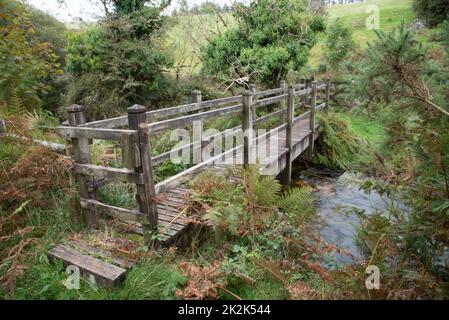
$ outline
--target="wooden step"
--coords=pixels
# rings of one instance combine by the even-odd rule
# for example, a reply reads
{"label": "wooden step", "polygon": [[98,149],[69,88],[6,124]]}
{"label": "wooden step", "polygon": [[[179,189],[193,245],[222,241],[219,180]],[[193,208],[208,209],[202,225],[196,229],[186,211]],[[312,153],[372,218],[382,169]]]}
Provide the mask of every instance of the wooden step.
{"label": "wooden step", "polygon": [[135,262],[115,256],[111,251],[107,250],[97,247],[92,246],[82,241],[78,240],[71,240],[66,243],[66,245],[80,252],[102,260],[109,263],[113,264],[127,270],[131,269],[135,264]]}
{"label": "wooden step", "polygon": [[76,250],[64,245],[59,245],[49,251],[48,253],[49,259],[55,261],[60,260],[65,267],[71,266],[75,266],[79,268],[81,276],[86,279],[94,278],[97,285],[101,287],[110,288],[114,287],[125,278],[126,270],[122,268],[90,256],[83,254]]}

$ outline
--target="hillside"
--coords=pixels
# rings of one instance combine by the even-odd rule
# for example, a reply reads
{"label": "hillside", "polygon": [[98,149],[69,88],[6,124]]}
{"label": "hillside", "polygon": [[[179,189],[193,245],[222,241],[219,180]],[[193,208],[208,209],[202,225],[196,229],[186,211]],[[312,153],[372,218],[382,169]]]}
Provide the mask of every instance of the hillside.
{"label": "hillside", "polygon": [[[211,15],[183,16],[171,21],[165,36],[167,49],[173,53],[176,62],[175,65],[179,67],[182,75],[189,75],[198,73],[201,68],[201,63],[199,57],[199,51],[200,47],[207,44],[207,39],[234,26],[235,22],[231,14],[222,16],[223,21],[218,18]],[[368,6],[373,5],[378,6],[380,11],[380,24],[381,30],[390,30],[401,23],[402,19],[407,23],[413,22],[414,17],[411,6],[413,0],[370,0],[362,3],[332,6],[328,11],[328,22],[331,23],[337,19],[341,19],[347,24],[353,26],[354,30],[354,37],[357,44],[362,48],[366,46],[367,42],[375,38],[375,31],[365,28],[365,19],[371,15],[366,12]],[[319,39],[317,45],[313,48],[309,64],[315,68],[320,62],[321,53],[325,37],[323,34]]]}

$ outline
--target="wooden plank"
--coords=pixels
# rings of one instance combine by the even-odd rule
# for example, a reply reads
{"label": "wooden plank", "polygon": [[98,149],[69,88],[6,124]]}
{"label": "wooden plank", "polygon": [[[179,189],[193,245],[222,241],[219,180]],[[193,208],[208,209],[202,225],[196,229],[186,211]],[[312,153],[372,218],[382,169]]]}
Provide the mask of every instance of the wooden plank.
{"label": "wooden plank", "polygon": [[316,81],[312,82],[312,87],[311,102],[310,119],[309,117],[310,124],[309,128],[312,132],[309,137],[309,156],[310,160],[312,160],[314,152],[315,132],[315,117],[316,109],[315,111],[316,106],[317,90],[317,86]]}
{"label": "wooden plank", "polygon": [[306,89],[300,91],[296,91],[295,94],[296,97],[304,96],[309,95],[312,91],[312,89],[310,88]]}
{"label": "wooden plank", "polygon": [[[191,143],[186,145],[178,148],[173,149],[170,151],[163,153],[152,158],[153,167],[161,164],[171,159],[171,156],[172,152],[179,152],[182,150],[186,148],[190,148],[195,147],[199,143],[197,142],[193,142]],[[239,133],[239,130],[241,130],[241,124],[240,126],[234,127],[223,132],[218,133],[211,136],[203,137],[202,145],[204,146],[208,144],[213,139],[219,138],[221,135],[223,139],[231,135]]]}
{"label": "wooden plank", "polygon": [[121,182],[129,183],[142,184],[144,180],[142,173],[137,173],[132,170],[107,167],[88,164],[82,164],[74,163],[74,169],[75,173],[84,175],[88,176],[92,176],[98,179],[103,179]]}
{"label": "wooden plank", "polygon": [[[71,141],[73,147],[72,150],[76,165],[89,165],[91,161],[90,159],[89,146],[89,139],[85,138],[72,138]],[[96,190],[91,190],[89,186],[93,179],[84,175],[75,173],[75,178],[79,185],[79,192],[82,197],[88,199],[97,199]],[[86,121],[85,109],[83,106],[73,105],[67,108],[69,124],[74,127],[84,124]],[[99,218],[94,210],[86,209],[83,212],[88,227],[96,229],[99,228]]]}
{"label": "wooden plank", "polygon": [[260,100],[258,100],[255,102],[253,104],[255,108],[263,107],[269,105],[278,103],[286,100],[287,98],[288,100],[288,94],[284,94],[277,96]]}
{"label": "wooden plank", "polygon": [[80,271],[80,275],[87,279],[94,278],[97,285],[111,289],[117,285],[121,281],[125,278],[126,270],[122,268],[102,261],[87,255],[85,255],[71,248],[59,244],[58,246],[50,250],[48,253],[49,258],[54,261],[59,260],[62,262],[65,267],[72,266],[78,267]]}
{"label": "wooden plank", "polygon": [[158,221],[157,205],[155,199],[156,194],[155,192],[153,168],[152,169],[151,149],[147,126],[147,116],[145,106],[135,105],[132,107],[128,108],[128,120],[130,128],[138,131],[138,142],[140,158],[140,164],[134,163],[135,171],[140,173],[143,179],[142,183],[137,183],[137,200],[139,207],[139,211],[146,215],[149,223],[143,224],[144,234],[144,240],[147,245],[157,248],[159,245],[158,241],[151,238],[151,235],[157,231]]}
{"label": "wooden plank", "polygon": [[295,123],[297,123],[302,120],[307,119],[310,117],[310,113],[312,112],[308,111],[303,114],[297,117],[295,117],[294,122]]}
{"label": "wooden plank", "polygon": [[257,124],[270,119],[287,114],[287,108],[283,108],[285,109],[279,110],[261,117],[253,121],[254,124]]}
{"label": "wooden plank", "polygon": [[254,95],[254,98],[259,99],[268,96],[278,94],[280,94],[284,92],[284,89],[282,88],[274,88],[276,89],[272,89],[258,92]]}
{"label": "wooden plank", "polygon": [[207,112],[196,114],[186,116],[162,121],[150,124],[148,127],[149,132],[153,134],[164,131],[179,128],[185,127],[195,121],[203,120],[212,118],[231,114],[240,112],[242,109],[241,105],[234,106],[213,110]]}
{"label": "wooden plank", "polygon": [[244,166],[248,166],[255,163],[253,143],[254,143],[253,134],[254,134],[253,129],[252,109],[253,107],[253,95],[251,91],[246,91],[243,95],[243,100],[242,98],[243,106],[242,123],[242,127],[244,134],[243,159]]}
{"label": "wooden plank", "polygon": [[123,134],[137,135],[137,131],[131,130],[106,129],[89,128],[85,127],[86,128],[74,127],[57,127],[56,130],[57,133],[67,139],[82,138],[89,139],[110,140],[117,141],[121,141]]}
{"label": "wooden plank", "polygon": [[289,93],[287,117],[286,141],[286,147],[288,151],[286,157],[286,165],[285,163],[286,168],[284,177],[283,182],[285,186],[290,186],[292,181],[292,163],[294,159],[292,151],[293,139],[294,120],[295,108],[295,90],[293,86],[289,86]]}
{"label": "wooden plank", "polygon": [[148,219],[146,215],[136,210],[130,210],[109,205],[100,202],[95,200],[85,199],[80,198],[81,207],[86,208],[92,208],[99,212],[123,221],[144,223],[148,223]]}
{"label": "wooden plank", "polygon": [[78,240],[70,240],[65,244],[80,252],[97,258],[104,261],[115,265],[127,270],[131,269],[135,264],[135,262],[129,261],[113,255],[111,251],[101,248],[92,246],[82,241]]}

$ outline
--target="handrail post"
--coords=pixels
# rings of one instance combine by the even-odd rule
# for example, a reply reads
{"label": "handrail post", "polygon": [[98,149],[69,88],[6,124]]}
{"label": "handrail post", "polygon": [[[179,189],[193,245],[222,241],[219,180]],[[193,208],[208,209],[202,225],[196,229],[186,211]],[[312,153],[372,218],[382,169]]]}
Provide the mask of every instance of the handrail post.
{"label": "handrail post", "polygon": [[[256,85],[254,84],[250,84],[249,87],[249,91],[251,91],[253,95],[253,101],[254,103],[255,99],[254,95],[257,91]],[[252,109],[252,119],[253,121],[257,119],[257,114],[256,109],[253,104]]]}
{"label": "handrail post", "polygon": [[[193,138],[194,142],[193,147],[193,164],[198,164],[202,162],[202,154],[203,132],[203,121],[199,120],[194,123],[193,124]],[[202,101],[202,92],[198,90],[195,90],[191,92],[191,103],[201,103]]]}
{"label": "handrail post", "polygon": [[242,126],[244,137],[244,141],[243,164],[246,169],[250,164],[254,164],[253,149],[254,151],[253,144],[253,139],[254,141],[253,132],[253,121],[252,117],[253,115],[252,111],[253,107],[253,93],[250,91],[245,91],[242,96],[243,111],[242,116]]}
{"label": "handrail post", "polygon": [[[280,88],[283,89],[284,89],[281,94],[286,94],[287,89],[287,85],[285,80],[281,80],[280,84]],[[284,100],[280,102],[279,106],[281,110],[285,109],[286,107],[286,101]],[[283,124],[285,122],[287,117],[284,114],[281,118]]]}
{"label": "handrail post", "polygon": [[191,103],[201,103],[202,101],[202,92],[198,90],[195,90],[191,92]]}
{"label": "handrail post", "polygon": [[[89,139],[83,138],[71,138],[72,151],[74,158],[76,164],[90,164]],[[93,179],[81,174],[75,174],[75,178],[79,185],[80,198],[88,200],[91,199],[96,200],[97,198],[96,191],[89,187],[89,184]],[[76,105],[72,105],[67,108],[69,126],[76,127],[86,123],[85,107]],[[99,229],[99,217],[93,208],[84,208],[83,211],[87,225],[90,228]]]}
{"label": "handrail post", "polygon": [[293,149],[293,131],[295,108],[295,91],[294,86],[288,86],[288,95],[287,118],[286,141],[286,148],[288,151],[286,155],[286,167],[284,172],[284,176],[283,183],[285,187],[291,185],[292,173]]}
{"label": "handrail post", "polygon": [[[303,88],[302,88],[303,90],[307,89],[307,82],[305,78],[301,78],[300,83],[303,84]],[[306,95],[303,95],[301,101],[302,99],[301,104],[302,102],[302,108],[305,109],[306,107]]]}
{"label": "handrail post", "polygon": [[309,157],[311,161],[313,158],[314,151],[315,133],[315,113],[317,93],[317,85],[316,81],[313,81],[311,86],[312,88],[311,98],[310,117],[310,124],[309,128],[311,132],[309,136]]}
{"label": "handrail post", "polygon": [[327,78],[325,80],[326,85],[325,96],[325,109],[326,113],[329,113],[330,105],[330,80],[331,79]]}
{"label": "handrail post", "polygon": [[155,238],[151,238],[158,232],[158,218],[157,205],[155,199],[156,194],[155,190],[152,166],[151,153],[151,149],[149,141],[149,135],[146,110],[145,106],[137,105],[128,108],[128,114],[129,128],[138,132],[138,142],[140,160],[140,164],[136,164],[135,171],[144,175],[143,176],[144,184],[137,184],[137,200],[140,212],[146,215],[148,219],[148,225],[143,225],[145,242],[153,247],[157,247],[159,244]]}
{"label": "handrail post", "polygon": [[4,120],[0,118],[0,137],[2,137],[6,136],[6,124]]}

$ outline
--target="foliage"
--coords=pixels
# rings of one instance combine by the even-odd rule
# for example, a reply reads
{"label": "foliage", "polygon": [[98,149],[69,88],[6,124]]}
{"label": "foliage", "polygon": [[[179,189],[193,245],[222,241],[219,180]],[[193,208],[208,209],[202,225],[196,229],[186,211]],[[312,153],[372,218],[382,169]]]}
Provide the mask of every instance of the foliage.
{"label": "foliage", "polygon": [[178,272],[174,266],[168,265],[168,262],[160,259],[152,258],[143,260],[128,273],[126,279],[120,287],[114,290],[103,289],[92,285],[87,280],[81,280],[80,285],[80,290],[69,290],[61,284],[66,280],[67,276],[61,263],[56,264],[50,263],[45,254],[41,253],[37,258],[37,262],[18,279],[17,288],[12,294],[12,298],[17,299],[77,300],[82,299],[95,300],[99,299],[122,300],[141,300],[174,299],[174,294],[178,286],[182,285],[185,281],[185,277]]}
{"label": "foliage", "polygon": [[71,167],[71,161],[42,147],[34,147],[28,150],[27,154],[20,157],[11,169],[7,171],[0,171],[0,175],[2,183],[0,187],[0,208],[6,210],[17,206],[26,201],[30,201],[34,207],[45,207],[48,201],[46,192],[58,189],[68,188],[69,178],[69,170]]}
{"label": "foliage", "polygon": [[327,36],[325,44],[325,57],[326,61],[332,69],[336,71],[340,68],[342,62],[346,60],[354,49],[355,43],[352,36],[352,32],[350,28],[344,25],[344,23],[338,18],[334,23],[330,25],[327,32]]}
{"label": "foliage", "polygon": [[449,3],[445,0],[414,0],[413,4],[413,8],[417,16],[425,20],[428,25],[432,27],[437,25],[442,22],[448,17],[449,13]]}
{"label": "foliage", "polygon": [[[228,177],[221,177],[209,172],[204,173],[197,177],[190,185],[193,191],[191,198],[193,210],[201,221],[218,229],[224,230],[235,236],[252,236],[270,228],[273,223],[278,219],[278,212],[281,208],[292,221],[300,221],[311,212],[312,197],[310,189],[293,189],[285,194],[281,194],[281,186],[272,176],[260,176],[257,166],[252,166],[245,170],[237,169],[228,173]],[[232,182],[231,177],[237,177],[237,181]]]}
{"label": "foliage", "polygon": [[70,84],[66,99],[66,104],[76,103],[86,106],[90,118],[96,119],[111,116],[122,113],[130,106],[135,103],[147,105],[166,93],[168,85],[167,81],[163,74],[164,70],[170,67],[172,62],[169,56],[162,50],[158,40],[164,19],[161,13],[165,8],[166,4],[146,6],[136,5],[140,9],[136,11],[134,5],[130,9],[121,2],[117,13],[109,15],[93,27],[81,33],[70,35],[68,39],[67,69],[70,73]]}
{"label": "foliage", "polygon": [[246,84],[250,82],[261,82],[270,86],[278,85],[280,80],[284,79],[290,69],[298,70],[306,64],[310,50],[315,43],[315,33],[323,30],[323,25],[307,14],[303,2],[299,0],[283,0],[279,1],[267,0],[254,1],[250,6],[239,5],[234,8],[234,15],[238,23],[237,27],[213,38],[208,46],[204,48],[202,56],[205,73],[217,75],[219,79],[230,86],[237,84]]}
{"label": "foliage", "polygon": [[366,150],[368,146],[366,141],[355,134],[351,128],[349,122],[345,120],[336,113],[331,113],[326,116],[319,116],[321,128],[321,133],[317,141],[317,154],[316,158],[319,164],[334,168],[347,170],[356,165],[361,156]]}
{"label": "foliage", "polygon": [[0,24],[2,27],[2,35],[0,39],[0,84],[3,88],[0,92],[0,115],[9,112],[9,106],[14,98],[18,99],[23,107],[27,110],[38,108],[42,105],[42,99],[51,89],[51,79],[61,74],[60,67],[57,56],[48,42],[43,42],[36,34],[36,30],[23,4],[12,0],[7,0],[0,3]]}

